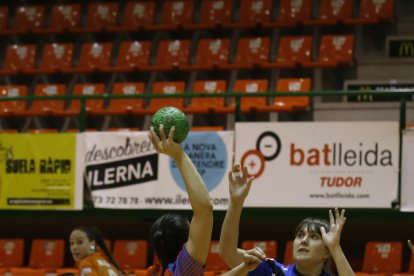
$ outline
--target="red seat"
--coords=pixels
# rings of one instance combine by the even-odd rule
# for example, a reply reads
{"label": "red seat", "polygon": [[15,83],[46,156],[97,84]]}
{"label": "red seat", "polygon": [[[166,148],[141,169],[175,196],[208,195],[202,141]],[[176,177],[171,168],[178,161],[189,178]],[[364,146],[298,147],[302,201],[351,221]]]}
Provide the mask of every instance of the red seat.
{"label": "red seat", "polygon": [[0,268],[5,269],[3,270],[7,271],[12,267],[21,267],[23,264],[24,244],[24,240],[22,239],[0,239]]}
{"label": "red seat", "polygon": [[357,18],[354,18],[345,20],[345,24],[377,24],[382,21],[392,21],[394,17],[394,0],[385,0],[381,1],[373,0],[361,0],[359,10],[359,14]]}
{"label": "red seat", "polygon": [[[185,108],[185,112],[188,113],[197,114],[201,113],[205,114],[214,113],[229,113],[234,111],[234,106],[225,106],[225,97],[195,97],[191,99],[191,103]],[[199,94],[220,93],[226,93],[226,81],[221,80],[219,81],[195,81],[193,88],[193,93]]]}
{"label": "red seat", "polygon": [[161,22],[151,25],[147,25],[145,28],[152,31],[157,30],[171,30],[184,27],[183,25],[192,23],[194,15],[194,1],[190,0],[181,0],[179,1],[163,1],[162,14],[161,18]]}
{"label": "red seat", "polygon": [[261,248],[265,253],[266,257],[270,258],[277,259],[277,242],[273,240],[247,240],[242,242],[242,249],[247,250],[257,247]]}
{"label": "red seat", "polygon": [[[26,100],[14,100],[12,101],[0,101],[0,117],[16,116],[26,109],[27,105]],[[0,97],[13,97],[26,96],[28,89],[26,85],[0,85]]]}
{"label": "red seat", "polygon": [[[161,108],[168,106],[172,106],[177,108],[183,110],[184,100],[183,98],[152,98],[149,105],[145,108],[144,112],[147,114],[151,114],[155,112]],[[180,94],[184,93],[185,89],[185,82],[156,82],[153,84],[152,93],[155,94]]]}
{"label": "red seat", "polygon": [[311,18],[312,8],[312,0],[300,1],[284,0],[280,0],[279,7],[279,12],[278,17],[275,21],[265,22],[262,24],[266,27],[292,27],[302,23],[306,20]]}
{"label": "red seat", "polygon": [[[241,112],[266,112],[273,111],[274,107],[267,105],[267,97],[259,96],[261,97],[242,97],[241,100],[241,109],[240,107]],[[234,92],[243,93],[249,93],[268,92],[268,81],[264,79],[256,80],[236,80],[234,88]],[[234,99],[232,99],[232,103],[234,106]]]}
{"label": "red seat", "polygon": [[[101,83],[97,84],[75,84],[71,95],[100,95],[104,94],[105,88],[104,84]],[[100,112],[103,107],[103,100],[97,99],[86,100],[86,112],[92,113],[96,111]],[[69,116],[75,116],[79,115],[81,106],[81,101],[76,99],[70,101],[69,109],[64,110],[63,114]]]}
{"label": "red seat", "polygon": [[19,34],[17,33],[25,33],[33,31],[40,28],[44,28],[45,16],[45,5],[22,5],[17,7],[13,27],[8,32]]}
{"label": "red seat", "polygon": [[81,14],[81,3],[60,3],[58,4],[54,4],[51,11],[50,15],[50,19],[49,26],[43,28],[35,29],[34,32],[37,33],[60,33],[67,32],[73,29],[79,28],[80,24]]}
{"label": "red seat", "polygon": [[[212,240],[210,245],[210,249],[205,263],[206,267],[206,272],[211,271],[213,271],[217,273],[221,273],[225,271],[229,270],[229,268],[219,255],[219,241],[215,240]],[[217,274],[215,275],[219,275],[221,274]]]}
{"label": "red seat", "polygon": [[307,61],[303,62],[302,67],[334,67],[346,65],[351,65],[354,60],[354,35],[327,35],[322,37],[320,46],[318,59],[315,61]]}
{"label": "red seat", "polygon": [[[22,115],[27,116],[61,116],[64,109],[65,104],[64,100],[52,99],[54,100],[33,100],[31,108],[22,112],[21,111]],[[62,96],[66,94],[66,88],[64,84],[39,84],[35,86],[34,95],[37,96]]]}
{"label": "red seat", "polygon": [[237,21],[235,22],[224,24],[224,28],[252,28],[257,26],[261,26],[264,22],[270,22],[271,18],[272,8],[272,0],[242,0],[240,6],[239,17]]}
{"label": "red seat", "polygon": [[199,41],[195,58],[194,64],[188,65],[183,65],[179,68],[182,70],[209,70],[216,69],[220,66],[228,63],[229,52],[230,48],[230,40],[225,38],[226,39],[202,39]]}
{"label": "red seat", "polygon": [[132,273],[135,269],[144,269],[147,267],[148,249],[148,242],[145,240],[116,240],[114,245],[113,256],[119,263],[122,270],[128,273]]}
{"label": "red seat", "polygon": [[155,64],[151,66],[143,66],[142,69],[146,71],[167,71],[175,69],[179,69],[182,65],[186,65],[189,63],[190,41],[188,40],[161,40],[158,45],[157,55]]}
{"label": "red seat", "polygon": [[208,29],[219,28],[223,26],[223,24],[231,22],[232,10],[233,5],[232,4],[232,0],[203,0],[201,6],[200,14],[200,18],[197,23],[189,24],[184,25],[185,28],[194,29]]}
{"label": "red seat", "polygon": [[15,44],[7,46],[6,54],[3,67],[0,71],[0,75],[5,75],[21,73],[25,70],[34,68],[36,52],[36,47],[34,44],[30,44],[20,45]]}
{"label": "red seat", "polygon": [[262,63],[268,63],[269,57],[269,47],[270,39],[267,37],[257,37],[255,38],[241,38],[238,42],[237,53],[234,62],[231,64],[226,64],[220,65],[220,68],[225,69],[249,69],[255,67],[260,67]]}
{"label": "red seat", "polygon": [[118,2],[111,2],[109,3],[88,3],[88,9],[87,22],[85,26],[71,28],[71,32],[97,32],[104,31],[111,27],[117,26],[118,10]]}
{"label": "red seat", "polygon": [[8,7],[4,6],[0,7],[0,34],[7,30],[8,28],[9,11]]}
{"label": "red seat", "polygon": [[125,72],[129,71],[140,70],[144,66],[149,66],[151,48],[149,41],[124,41],[120,43],[116,65],[107,68],[103,68],[102,71],[119,72]]}
{"label": "red seat", "polygon": [[72,43],[48,43],[44,45],[40,67],[37,68],[24,70],[25,73],[48,74],[51,73],[63,72],[61,71],[72,67],[73,54],[73,50],[74,46]]}
{"label": "red seat", "polygon": [[[278,97],[276,96],[273,101],[272,105],[279,111],[287,111],[304,110],[310,107],[310,100],[308,96],[288,97],[289,96]],[[285,78],[277,80],[276,89],[277,92],[307,92],[311,90],[311,80],[307,78]]]}
{"label": "red seat", "polygon": [[69,73],[89,73],[98,71],[102,68],[106,68],[110,67],[111,63],[112,51],[112,43],[101,43],[96,42],[92,43],[86,43],[82,45],[80,57],[78,66],[71,68],[64,68],[62,72]]}
{"label": "red seat", "polygon": [[154,23],[155,13],[155,9],[156,5],[155,1],[145,1],[141,2],[134,1],[125,3],[125,6],[123,18],[123,22],[115,26],[108,26],[107,31],[120,32],[136,31]]}
{"label": "red seat", "polygon": [[290,240],[286,242],[284,254],[284,259],[283,261],[285,265],[293,264],[294,263],[293,256],[293,242],[294,241]]}
{"label": "red seat", "polygon": [[293,68],[299,66],[306,61],[310,61],[310,56],[312,49],[312,36],[287,36],[281,38],[279,44],[277,57],[275,62],[262,63],[261,66],[264,68]]}
{"label": "red seat", "polygon": [[339,1],[325,0],[321,0],[319,8],[319,18],[313,19],[308,19],[304,21],[304,25],[314,25],[318,26],[327,25],[336,25],[340,23],[344,23],[345,20],[352,18],[353,4],[353,0],[343,0]]}

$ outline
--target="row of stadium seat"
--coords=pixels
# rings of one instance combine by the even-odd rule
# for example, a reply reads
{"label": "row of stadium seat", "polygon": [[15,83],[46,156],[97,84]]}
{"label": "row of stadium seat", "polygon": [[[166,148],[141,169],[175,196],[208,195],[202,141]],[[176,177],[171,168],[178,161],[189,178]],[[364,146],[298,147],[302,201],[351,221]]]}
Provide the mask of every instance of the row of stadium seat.
{"label": "row of stadium seat", "polygon": [[[135,1],[123,3],[124,7],[117,2],[105,3],[87,3],[87,22],[82,22],[83,3],[76,3],[54,4],[51,8],[50,15],[46,14],[46,5],[28,5],[24,4],[17,6],[15,11],[9,11],[9,7],[5,6],[0,7],[0,34],[18,34],[31,32],[36,33],[89,32],[111,31],[116,32],[136,31],[142,28],[149,30],[164,30],[181,28],[192,29],[215,28],[219,27],[228,28],[246,28],[258,26],[269,27],[293,27],[300,24],[309,25],[334,25],[339,23],[350,24],[375,24],[384,20],[389,20],[393,19],[394,0],[361,0],[358,15],[354,17],[353,12],[354,0],[348,0],[335,1],[329,0],[321,0],[317,17],[312,17],[313,9],[311,0],[301,1],[281,0],[278,6],[271,0],[241,0],[238,14],[233,14],[238,1],[226,0],[203,0],[198,8],[195,1],[189,0],[182,0],[178,1],[161,1],[163,7],[157,7],[156,1],[147,1],[141,2]],[[9,13],[14,14],[14,25],[9,25]],[[199,8],[199,18],[195,18]],[[160,13],[159,19],[156,12]]]}
{"label": "row of stadium seat", "polygon": [[[147,41],[124,41],[117,45],[110,43],[85,43],[81,46],[78,65],[74,66],[74,53],[78,52],[73,43],[48,43],[43,46],[41,62],[37,66],[36,57],[36,44],[16,45],[9,45],[5,54],[3,68],[0,68],[0,75],[27,74],[76,73],[109,72],[152,71],[164,71],[177,70],[186,71],[209,70],[228,70],[261,68],[265,69],[276,68],[289,68],[302,67],[306,68],[321,67],[327,67],[331,68],[346,65],[352,65],[354,60],[354,35],[326,35],[321,38],[318,58],[313,61],[311,56],[313,40],[312,36],[289,36],[281,37],[277,49],[277,55],[274,61],[270,58],[276,47],[271,45],[270,37],[257,37],[239,38],[237,45],[236,54],[234,60],[230,62],[231,50],[231,40],[226,38],[218,39],[201,39],[198,43],[193,63],[191,56],[191,40],[161,40],[158,44],[155,63],[150,65],[151,53],[151,43]],[[117,53],[117,64],[112,64],[113,51]]]}

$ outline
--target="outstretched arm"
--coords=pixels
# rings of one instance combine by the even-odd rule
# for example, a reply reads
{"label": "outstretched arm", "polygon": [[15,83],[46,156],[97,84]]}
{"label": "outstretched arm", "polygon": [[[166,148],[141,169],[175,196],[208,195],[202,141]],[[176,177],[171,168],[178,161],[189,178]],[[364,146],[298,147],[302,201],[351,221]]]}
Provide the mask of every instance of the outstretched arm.
{"label": "outstretched arm", "polygon": [[329,212],[330,224],[330,229],[328,233],[326,233],[326,229],[322,227],[321,230],[323,240],[325,244],[328,248],[336,265],[337,270],[339,276],[353,276],[355,275],[349,263],[344,254],[340,245],[340,238],[341,232],[346,220],[344,208],[339,214],[338,208],[335,208],[335,218],[331,209]]}
{"label": "outstretched arm", "polygon": [[237,248],[239,232],[239,228],[240,218],[244,202],[249,192],[253,179],[248,176],[246,167],[242,172],[241,167],[238,163],[233,166],[232,171],[228,174],[229,181],[230,199],[230,203],[222,226],[220,238],[219,249],[220,255],[225,262],[230,268],[234,268],[243,262],[243,258],[245,251]]}
{"label": "outstretched arm", "polygon": [[155,149],[160,153],[163,153],[171,157],[175,161],[184,181],[189,198],[193,213],[189,231],[189,236],[186,247],[190,255],[196,260],[204,264],[209,251],[211,237],[213,222],[213,208],[208,191],[203,180],[189,157],[179,145],[173,141],[175,127],[171,128],[168,138],[165,135],[163,125],[160,125],[160,140],[154,131],[153,127],[151,127],[149,134],[150,139],[153,144]]}

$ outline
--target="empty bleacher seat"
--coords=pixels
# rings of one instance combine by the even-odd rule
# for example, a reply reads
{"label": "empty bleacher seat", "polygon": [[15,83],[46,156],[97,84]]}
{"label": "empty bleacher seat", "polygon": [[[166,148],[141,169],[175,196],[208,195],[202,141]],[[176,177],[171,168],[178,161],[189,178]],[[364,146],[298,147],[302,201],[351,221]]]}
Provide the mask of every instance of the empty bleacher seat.
{"label": "empty bleacher seat", "polygon": [[145,240],[116,240],[114,244],[113,256],[118,262],[122,270],[128,273],[132,272],[139,269],[143,270],[147,267],[148,249],[148,242]]}
{"label": "empty bleacher seat", "polygon": [[35,29],[33,33],[59,33],[68,32],[72,29],[79,28],[81,19],[81,7],[80,3],[58,3],[53,5],[49,17],[49,23],[47,27]]}
{"label": "empty bleacher seat", "polygon": [[0,34],[5,33],[3,32],[7,31],[8,27],[9,11],[8,7],[4,6],[1,6],[0,9]]}
{"label": "empty bleacher seat", "polygon": [[24,70],[24,73],[34,74],[44,74],[57,73],[72,67],[73,59],[73,51],[74,45],[71,43],[46,43],[43,47],[41,62],[39,67]]}
{"label": "empty bleacher seat", "polygon": [[347,24],[377,24],[383,22],[392,21],[394,17],[394,0],[385,0],[381,1],[373,0],[361,0],[359,8],[358,16],[356,18],[346,19],[345,22]]}
{"label": "empty bleacher seat", "polygon": [[224,28],[252,28],[257,26],[261,26],[264,22],[270,22],[272,13],[272,0],[242,0],[240,4],[239,16],[237,22],[228,23],[224,24]]}
{"label": "empty bleacher seat", "polygon": [[3,268],[6,273],[12,267],[20,267],[23,265],[24,249],[24,240],[22,239],[0,239],[0,267],[2,270]]}
{"label": "empty bleacher seat", "polygon": [[91,2],[93,3],[88,3],[88,10],[86,23],[84,26],[74,27],[70,29],[73,32],[95,32],[106,31],[108,27],[113,27],[117,25],[118,13],[118,8],[119,4],[117,2],[101,3],[95,3]]}
{"label": "empty bleacher seat", "polygon": [[117,32],[121,32],[136,31],[154,23],[155,13],[155,9],[156,5],[155,1],[144,1],[140,2],[136,1],[133,1],[125,3],[125,7],[122,19],[122,22],[115,26],[107,26],[107,31]]}
{"label": "empty bleacher seat", "polygon": [[7,46],[5,57],[4,60],[3,68],[0,69],[0,75],[5,75],[21,73],[25,70],[34,68],[36,52],[36,46],[33,44],[15,44]]}
{"label": "empty bleacher seat", "polygon": [[159,42],[157,52],[156,61],[154,65],[148,66],[142,66],[142,70],[147,71],[169,71],[175,69],[179,69],[181,65],[186,65],[189,63],[190,47],[190,40],[163,40]]}
{"label": "empty bleacher seat", "polygon": [[45,17],[45,5],[21,5],[17,7],[14,19],[14,25],[9,29],[9,33],[21,34],[30,32],[40,28],[44,27]]}
{"label": "empty bleacher seat", "polygon": [[206,267],[206,272],[211,271],[218,274],[215,275],[219,275],[225,271],[229,270],[229,268],[219,255],[219,241],[215,240],[212,240],[210,245],[210,249],[205,263]]}
{"label": "empty bleacher seat", "polygon": [[102,71],[107,72],[122,72],[135,71],[139,70],[144,66],[148,66],[150,59],[150,41],[122,41],[119,46],[117,61],[115,65],[108,67],[101,68]]}
{"label": "empty bleacher seat", "polygon": [[292,240],[288,240],[285,245],[284,256],[283,263],[286,265],[292,264],[294,263],[293,256],[293,242]]}
{"label": "empty bleacher seat", "polygon": [[[62,99],[52,99],[50,100],[33,100],[31,106],[28,110],[20,111],[21,115],[28,116],[61,116],[64,109],[65,101]],[[66,86],[63,84],[39,84],[35,86],[34,95],[37,96],[61,96],[66,94]]]}
{"label": "empty bleacher seat", "polygon": [[[83,84],[75,84],[73,88],[72,95],[103,95],[105,90],[105,85],[101,83],[95,83],[97,84],[89,83]],[[80,112],[81,106],[81,100],[75,99],[71,99],[68,109],[63,111],[63,115],[72,116],[78,116]],[[100,99],[90,99],[86,100],[85,107],[87,112],[101,111],[103,107],[104,102]]]}
{"label": "empty bleacher seat", "polygon": [[[276,96],[273,100],[272,106],[279,111],[290,111],[305,110],[309,108],[310,104],[310,100],[308,96],[303,96],[291,97],[287,96],[279,97]],[[307,78],[282,78],[278,80],[276,86],[276,92],[307,92],[311,90],[311,80]]]}
{"label": "empty bleacher seat", "polygon": [[78,66],[70,68],[64,68],[62,71],[66,73],[87,73],[96,72],[101,70],[101,68],[106,68],[110,67],[111,63],[112,51],[112,43],[104,43],[95,42],[91,43],[84,43],[82,46]]}
{"label": "empty bleacher seat", "polygon": [[279,3],[279,12],[276,20],[274,20],[269,22],[265,22],[262,24],[266,27],[293,27],[297,25],[301,24],[306,20],[311,18],[312,8],[312,0],[302,1],[281,0]]}
{"label": "empty bleacher seat", "polygon": [[[236,80],[233,91],[239,93],[243,93],[254,94],[260,92],[267,92],[269,88],[268,87],[268,81],[264,79],[251,79],[247,80]],[[274,107],[267,104],[267,97],[261,96],[253,97],[241,97],[241,106],[240,110],[245,113],[252,112],[269,112],[276,109]],[[234,99],[232,99],[232,103],[234,104]]]}
{"label": "empty bleacher seat", "polygon": [[344,23],[345,20],[352,18],[353,4],[354,0],[338,0],[334,1],[330,0],[321,0],[319,8],[319,14],[318,18],[304,20],[304,24],[307,25],[323,26],[324,25],[335,25]]}
{"label": "empty bleacher seat", "polygon": [[[172,106],[180,109],[184,109],[184,98],[151,98],[149,105],[145,108],[144,113],[151,114],[162,108],[166,106]],[[156,82],[153,84],[152,91],[153,94],[163,94],[167,95],[178,94],[183,94],[185,90],[185,83],[180,81],[178,82]]]}
{"label": "empty bleacher seat", "polygon": [[192,24],[188,24],[184,25],[185,28],[194,29],[210,29],[223,27],[224,24],[231,22],[232,10],[233,5],[232,0],[203,0],[201,6],[200,14],[200,18],[198,22]]}
{"label": "empty bleacher seat", "polygon": [[[27,108],[27,100],[8,100],[6,101],[0,101],[0,117],[16,116]],[[0,85],[0,97],[15,97],[26,96],[28,93],[28,89],[27,85]]]}
{"label": "empty bleacher seat", "polygon": [[194,1],[190,0],[181,0],[177,1],[163,1],[161,21],[152,25],[147,25],[145,28],[152,31],[157,30],[171,30],[181,28],[186,24],[190,24],[193,22],[194,14]]}

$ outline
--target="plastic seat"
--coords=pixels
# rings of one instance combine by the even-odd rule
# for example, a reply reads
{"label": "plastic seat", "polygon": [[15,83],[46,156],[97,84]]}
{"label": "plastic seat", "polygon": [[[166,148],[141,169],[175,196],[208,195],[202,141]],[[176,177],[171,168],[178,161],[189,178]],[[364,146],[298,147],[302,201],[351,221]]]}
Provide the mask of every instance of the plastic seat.
{"label": "plastic seat", "polygon": [[116,240],[114,244],[113,256],[119,263],[122,269],[126,272],[132,272],[137,269],[145,269],[147,265],[148,251],[148,242],[145,240]]}
{"label": "plastic seat", "polygon": [[7,31],[8,27],[9,11],[8,7],[4,6],[0,7],[0,34]]}
{"label": "plastic seat", "polygon": [[80,24],[81,12],[81,3],[61,3],[57,4],[53,4],[50,15],[50,21],[48,26],[43,28],[39,28],[34,30],[33,29],[34,33],[60,33],[67,32],[73,29],[79,28]]}
{"label": "plastic seat", "polygon": [[[172,106],[177,108],[183,110],[184,100],[183,98],[151,98],[149,105],[145,108],[144,112],[151,114],[162,108],[166,106]],[[155,94],[180,94],[184,93],[185,89],[185,82],[156,82],[153,84],[152,93]]]}
{"label": "plastic seat", "polygon": [[[234,111],[234,106],[225,106],[225,97],[193,97],[190,103],[185,109],[186,113],[198,114],[219,113],[230,113]],[[193,93],[199,94],[222,93],[226,93],[226,81],[222,80],[217,81],[195,81],[193,88]]]}
{"label": "plastic seat", "polygon": [[237,21],[235,22],[224,24],[224,28],[248,28],[259,27],[266,22],[270,22],[271,18],[272,8],[272,0],[242,0],[240,6],[239,17]]}
{"label": "plastic seat", "polygon": [[392,21],[394,17],[394,0],[385,0],[381,1],[373,0],[361,0],[358,17],[345,20],[345,24],[377,24],[383,21],[385,22]]}
{"label": "plastic seat", "polygon": [[213,271],[218,273],[222,273],[225,271],[229,270],[229,268],[219,255],[219,241],[215,240],[212,240],[210,245],[210,249],[207,257],[205,265],[206,265],[206,272],[209,271]]}
{"label": "plastic seat", "polygon": [[[273,101],[272,105],[280,111],[288,111],[305,110],[310,107],[310,101],[309,97],[305,96],[293,97],[285,97],[287,96],[279,97],[276,96]],[[307,92],[311,90],[311,80],[307,78],[286,78],[284,79],[280,79],[277,81],[276,90],[278,92]]]}
{"label": "plastic seat", "polygon": [[182,28],[184,24],[189,24],[193,22],[194,14],[194,1],[190,0],[182,0],[178,1],[163,1],[162,13],[161,18],[161,22],[151,25],[147,25],[145,28],[152,31],[157,30],[172,30]]}
{"label": "plastic seat", "polygon": [[220,65],[220,69],[250,69],[254,67],[260,67],[262,63],[268,63],[269,57],[269,47],[270,39],[267,37],[258,37],[254,38],[241,38],[238,42],[237,51],[235,59],[232,64],[226,64]]}
{"label": "plastic seat", "polygon": [[[267,105],[267,97],[259,96],[261,97],[245,97],[241,98],[241,106],[240,110],[245,113],[250,112],[266,112],[273,111],[274,107]],[[235,81],[234,92],[243,93],[249,93],[268,92],[268,81],[264,79],[256,80],[250,79],[252,80],[239,80]],[[234,99],[232,99],[232,105],[234,105]]]}
{"label": "plastic seat", "polygon": [[[54,100],[33,100],[32,103],[31,108],[22,112],[21,111],[22,115],[27,116],[61,116],[63,113],[65,103],[64,100],[52,99]],[[37,96],[60,96],[66,94],[66,88],[64,84],[39,84],[35,86],[34,95]]]}
{"label": "plastic seat", "polygon": [[275,62],[264,62],[260,65],[264,68],[292,68],[300,66],[304,61],[310,61],[310,56],[312,49],[312,36],[286,36],[281,38],[279,44],[277,57]]}
{"label": "plastic seat", "polygon": [[71,32],[97,32],[106,31],[108,27],[113,27],[117,25],[118,12],[118,8],[119,4],[116,2],[111,2],[109,3],[88,3],[88,11],[86,23],[84,26],[75,27],[70,29]]}
{"label": "plastic seat", "polygon": [[156,5],[155,1],[145,1],[141,2],[133,1],[131,2],[126,2],[125,6],[123,18],[123,22],[115,26],[108,26],[107,30],[111,32],[120,32],[137,31],[143,28],[148,25],[152,25],[154,22]]}
{"label": "plastic seat", "polygon": [[203,0],[201,4],[200,17],[199,21],[195,23],[189,24],[184,25],[184,28],[193,29],[206,29],[221,28],[225,24],[231,22],[232,10],[233,5],[232,4],[233,0]]}
{"label": "plastic seat", "polygon": [[[14,100],[12,101],[0,101],[0,117],[16,116],[27,108],[27,100]],[[25,85],[0,85],[0,97],[13,97],[26,96],[28,92],[28,87]]]}
{"label": "plastic seat", "polygon": [[319,52],[318,60],[314,61],[308,61],[303,62],[302,67],[334,67],[347,65],[351,65],[354,60],[354,35],[327,35],[322,37]]}
{"label": "plastic seat", "polygon": [[20,267],[23,265],[24,245],[24,240],[22,239],[0,239],[0,268],[5,270],[3,271],[7,271],[12,267]]}
{"label": "plastic seat", "polygon": [[328,25],[335,25],[344,23],[345,20],[352,18],[353,6],[353,0],[321,0],[319,8],[319,17],[314,19],[304,20],[305,25],[319,26]]}
{"label": "plastic seat", "polygon": [[286,265],[292,264],[294,263],[293,256],[293,242],[292,240],[288,240],[285,246],[284,257],[283,263]]}
{"label": "plastic seat", "polygon": [[220,65],[227,64],[229,55],[230,45],[230,40],[225,38],[226,39],[201,39],[198,44],[194,64],[188,65],[183,65],[179,68],[182,70],[209,70],[218,69]]}
{"label": "plastic seat", "polygon": [[124,72],[140,70],[142,66],[148,66],[150,59],[151,46],[149,41],[124,41],[120,43],[116,65],[107,68],[103,68],[102,71],[117,72]]}
{"label": "plastic seat", "polygon": [[12,33],[19,34],[27,33],[35,30],[44,27],[45,17],[45,5],[21,5],[17,7],[14,19],[14,23],[13,27],[8,30],[8,33]]}
{"label": "plastic seat", "polygon": [[190,41],[188,40],[163,40],[159,42],[158,47],[156,59],[156,64],[149,66],[143,66],[141,70],[148,71],[169,71],[175,69],[179,69],[181,65],[186,65],[189,63]]}
{"label": "plastic seat", "polygon": [[106,68],[110,67],[111,63],[112,51],[112,43],[101,43],[96,42],[92,43],[86,43],[82,45],[80,57],[79,59],[79,63],[77,67],[69,68],[64,68],[62,71],[66,73],[89,73],[98,71],[102,68]]}
{"label": "plastic seat", "polygon": [[278,259],[277,258],[277,242],[273,240],[247,240],[242,242],[242,249],[248,250],[257,247],[261,248],[265,253],[268,258]]}
{"label": "plastic seat", "polygon": [[306,20],[311,18],[312,8],[312,0],[302,1],[280,0],[279,7],[279,13],[277,19],[273,21],[263,23],[263,26],[268,27],[293,27],[299,24],[301,24]]}
{"label": "plastic seat", "polygon": [[74,46],[72,43],[46,43],[43,47],[42,57],[40,67],[36,68],[24,70],[25,73],[34,74],[32,73],[39,74],[48,74],[62,72],[62,70],[67,69],[72,67],[73,54],[73,50]]}
{"label": "plastic seat", "polygon": [[[73,88],[72,95],[100,95],[104,94],[105,88],[104,84],[100,83],[96,84],[89,83],[91,84],[75,84]],[[85,106],[86,112],[91,113],[96,111],[100,112],[102,109],[104,104],[103,100],[97,99],[86,100]],[[80,112],[81,104],[81,100],[71,100],[70,103],[69,108],[63,111],[63,114],[69,116],[78,116]]]}
{"label": "plastic seat", "polygon": [[5,54],[4,64],[2,69],[0,69],[0,75],[7,75],[21,73],[25,70],[34,68],[36,52],[36,47],[34,44],[30,44],[20,45],[15,44],[7,46],[6,55]]}

